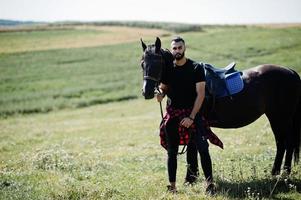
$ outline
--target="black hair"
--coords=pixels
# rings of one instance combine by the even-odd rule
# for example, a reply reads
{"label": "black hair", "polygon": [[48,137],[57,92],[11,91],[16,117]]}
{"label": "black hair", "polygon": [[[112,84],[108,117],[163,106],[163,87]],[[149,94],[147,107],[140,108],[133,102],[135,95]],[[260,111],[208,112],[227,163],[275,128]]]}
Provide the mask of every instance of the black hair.
{"label": "black hair", "polygon": [[179,36],[174,37],[171,41],[172,42],[183,42],[185,45],[185,42],[183,38]]}

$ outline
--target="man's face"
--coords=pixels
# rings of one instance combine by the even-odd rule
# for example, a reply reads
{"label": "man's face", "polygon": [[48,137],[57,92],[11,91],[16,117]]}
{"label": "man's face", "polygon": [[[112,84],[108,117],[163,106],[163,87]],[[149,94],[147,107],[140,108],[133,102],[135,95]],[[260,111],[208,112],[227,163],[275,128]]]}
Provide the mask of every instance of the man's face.
{"label": "man's face", "polygon": [[173,41],[171,44],[171,52],[173,56],[176,60],[180,60],[184,57],[185,53],[185,45],[182,41],[178,42]]}

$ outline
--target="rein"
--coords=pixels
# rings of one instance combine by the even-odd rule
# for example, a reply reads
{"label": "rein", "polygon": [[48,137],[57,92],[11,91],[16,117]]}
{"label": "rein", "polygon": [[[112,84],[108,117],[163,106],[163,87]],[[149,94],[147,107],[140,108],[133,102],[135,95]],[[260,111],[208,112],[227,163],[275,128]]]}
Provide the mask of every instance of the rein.
{"label": "rein", "polygon": [[[143,79],[146,80],[152,80],[156,82],[159,82],[159,80],[151,76],[144,76]],[[157,85],[157,87],[158,87],[158,86]]]}
{"label": "rein", "polygon": [[[160,107],[161,119],[161,123],[164,123],[164,117],[163,113],[162,102],[160,101],[159,103]],[[187,148],[187,144],[184,144],[184,145],[181,151],[177,153],[180,155],[184,154],[185,152],[186,154]],[[158,85],[156,85],[156,87],[155,87],[157,92],[161,95],[162,94],[160,90]],[[166,126],[164,126],[164,131],[167,138],[168,141],[168,135],[166,130]],[[190,135],[190,130],[189,133]]]}

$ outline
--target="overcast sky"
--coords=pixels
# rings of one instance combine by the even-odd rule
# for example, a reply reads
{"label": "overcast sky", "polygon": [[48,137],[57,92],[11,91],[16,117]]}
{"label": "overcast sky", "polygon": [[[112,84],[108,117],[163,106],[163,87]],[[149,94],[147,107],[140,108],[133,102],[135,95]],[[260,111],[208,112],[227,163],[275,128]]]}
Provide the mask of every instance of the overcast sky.
{"label": "overcast sky", "polygon": [[171,0],[79,0],[0,0],[0,19],[47,21],[78,20],[87,21],[122,20],[139,20],[154,21],[177,22],[204,24],[231,24],[254,23],[301,23],[301,0]]}

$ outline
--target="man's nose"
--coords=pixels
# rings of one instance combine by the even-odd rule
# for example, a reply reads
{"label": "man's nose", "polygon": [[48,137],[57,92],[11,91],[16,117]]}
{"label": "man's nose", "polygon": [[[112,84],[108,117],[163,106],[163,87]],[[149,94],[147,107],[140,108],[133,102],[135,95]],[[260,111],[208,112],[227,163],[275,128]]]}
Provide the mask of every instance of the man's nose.
{"label": "man's nose", "polygon": [[179,53],[180,51],[180,49],[175,49],[174,51],[175,53]]}

